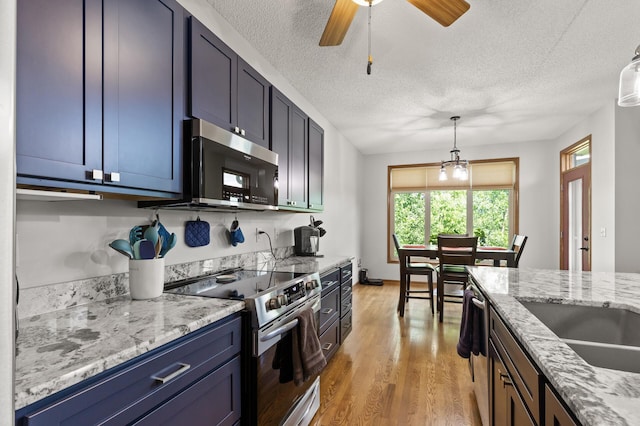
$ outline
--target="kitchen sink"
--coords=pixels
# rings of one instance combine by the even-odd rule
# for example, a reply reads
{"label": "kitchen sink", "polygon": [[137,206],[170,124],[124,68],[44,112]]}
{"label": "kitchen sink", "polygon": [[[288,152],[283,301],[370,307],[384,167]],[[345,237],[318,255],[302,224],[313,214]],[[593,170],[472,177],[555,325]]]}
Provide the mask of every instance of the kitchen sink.
{"label": "kitchen sink", "polygon": [[541,302],[519,301],[526,308],[588,363],[595,366],[625,371],[640,373],[640,314],[625,309]]}

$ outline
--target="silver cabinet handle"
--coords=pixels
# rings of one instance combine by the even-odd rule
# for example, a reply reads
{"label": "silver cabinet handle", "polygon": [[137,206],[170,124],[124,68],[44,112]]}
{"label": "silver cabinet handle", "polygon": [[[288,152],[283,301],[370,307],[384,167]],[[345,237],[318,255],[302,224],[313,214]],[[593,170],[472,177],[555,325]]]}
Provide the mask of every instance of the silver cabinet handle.
{"label": "silver cabinet handle", "polygon": [[151,378],[155,380],[164,384],[165,383],[184,373],[189,369],[192,367],[188,364],[184,363],[177,363],[181,366],[179,369],[172,373],[164,377],[152,376]]}
{"label": "silver cabinet handle", "polygon": [[332,343],[324,343],[326,344],[322,345],[322,350],[327,351],[329,351],[333,345]]}
{"label": "silver cabinet handle", "polygon": [[87,171],[88,177],[88,179],[97,180],[102,180],[103,178],[103,172],[102,170],[94,169],[88,172]]}
{"label": "silver cabinet handle", "polygon": [[326,308],[321,311],[322,314],[331,314],[329,313],[333,312],[333,309],[332,308]]}
{"label": "silver cabinet handle", "polygon": [[106,180],[112,182],[119,182],[120,180],[120,174],[117,172],[106,173]]}
{"label": "silver cabinet handle", "polygon": [[243,137],[244,135],[245,137],[246,133],[244,129],[242,129],[241,128],[240,133]]}
{"label": "silver cabinet handle", "polygon": [[240,132],[240,128],[237,126],[235,126],[233,130],[236,134],[239,134]]}

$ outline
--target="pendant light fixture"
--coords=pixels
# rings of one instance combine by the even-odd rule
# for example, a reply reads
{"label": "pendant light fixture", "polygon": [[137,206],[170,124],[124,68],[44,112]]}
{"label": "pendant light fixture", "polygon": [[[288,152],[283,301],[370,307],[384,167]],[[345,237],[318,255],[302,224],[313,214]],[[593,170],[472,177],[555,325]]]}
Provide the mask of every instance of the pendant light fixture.
{"label": "pendant light fixture", "polygon": [[441,167],[438,180],[443,181],[448,179],[446,167],[452,167],[453,169],[452,177],[455,179],[464,180],[468,180],[468,169],[467,171],[468,160],[460,160],[460,151],[457,147],[457,128],[456,123],[460,118],[460,116],[454,116],[450,118],[454,123],[454,144],[453,148],[450,152],[450,160],[444,161],[441,162]]}
{"label": "pendant light fixture", "polygon": [[640,105],[640,44],[635,51],[635,55],[630,63],[621,71],[620,75],[619,88],[618,105],[623,107],[638,106]]}

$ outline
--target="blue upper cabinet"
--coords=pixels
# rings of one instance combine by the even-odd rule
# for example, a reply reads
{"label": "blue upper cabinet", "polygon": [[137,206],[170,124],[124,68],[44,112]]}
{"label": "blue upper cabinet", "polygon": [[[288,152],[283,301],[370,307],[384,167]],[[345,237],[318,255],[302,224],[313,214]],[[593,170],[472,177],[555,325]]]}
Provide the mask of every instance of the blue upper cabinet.
{"label": "blue upper cabinet", "polygon": [[324,208],[323,174],[324,166],[324,129],[309,118],[309,135],[308,176],[308,182],[309,186],[308,190],[309,196],[308,207],[312,210],[322,211]]}
{"label": "blue upper cabinet", "polygon": [[17,67],[17,169],[20,176],[39,177],[88,182],[89,171],[102,171],[102,68],[101,41],[102,23],[102,0],[70,1],[31,0],[18,2]]}
{"label": "blue upper cabinet", "polygon": [[195,17],[190,17],[190,79],[189,114],[193,117],[202,119],[239,134],[251,141],[269,149],[269,97],[270,83],[200,22]]}
{"label": "blue upper cabinet", "polygon": [[278,171],[279,183],[279,195],[278,204],[282,209],[293,210],[306,210],[308,206],[308,162],[308,116],[282,93],[274,87],[271,90],[271,150],[278,154],[279,167]]}
{"label": "blue upper cabinet", "polygon": [[17,90],[17,183],[138,195],[170,196],[182,191],[181,152],[182,122],[184,115],[184,10],[175,0],[84,0],[63,0],[52,2],[48,0],[18,1]]}
{"label": "blue upper cabinet", "polygon": [[[181,162],[175,160],[180,158],[182,133],[184,84],[184,10],[175,0],[109,0],[104,2],[104,168],[108,184],[153,189],[172,192],[181,192]],[[119,173],[119,182],[115,182],[107,176],[113,171]]]}

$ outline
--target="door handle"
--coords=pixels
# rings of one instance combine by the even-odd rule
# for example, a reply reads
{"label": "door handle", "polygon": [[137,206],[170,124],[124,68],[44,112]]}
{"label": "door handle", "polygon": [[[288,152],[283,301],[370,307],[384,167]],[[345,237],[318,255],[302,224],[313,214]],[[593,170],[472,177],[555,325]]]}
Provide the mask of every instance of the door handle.
{"label": "door handle", "polygon": [[589,247],[582,247],[580,248],[579,249],[579,250],[586,251],[590,250],[589,249]]}

